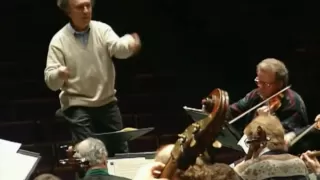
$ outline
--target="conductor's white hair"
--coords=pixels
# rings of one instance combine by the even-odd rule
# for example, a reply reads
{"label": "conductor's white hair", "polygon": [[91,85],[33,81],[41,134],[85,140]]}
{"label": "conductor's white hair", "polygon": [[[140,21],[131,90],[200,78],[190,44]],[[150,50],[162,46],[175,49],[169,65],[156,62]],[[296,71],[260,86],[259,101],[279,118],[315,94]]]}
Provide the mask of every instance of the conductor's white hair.
{"label": "conductor's white hair", "polygon": [[104,162],[108,155],[106,148],[104,144],[101,140],[94,138],[90,137],[80,142],[75,148],[77,149],[75,149],[77,153],[74,155],[77,156],[79,158],[83,158],[87,161],[88,161],[90,166],[93,166],[98,165]]}
{"label": "conductor's white hair", "polygon": [[289,80],[288,74],[288,70],[285,65],[284,63],[279,60],[272,58],[268,58],[263,60],[257,65],[257,70],[265,70],[270,71],[275,73],[276,79],[276,80],[281,81],[286,85],[288,84],[288,78]]}
{"label": "conductor's white hair", "polygon": [[61,10],[66,11],[68,8],[69,4],[69,0],[57,0],[57,5]]}
{"label": "conductor's white hair", "polygon": [[[71,0],[57,0],[57,5],[59,8],[60,9],[63,11],[67,11],[69,6],[69,1]],[[96,0],[91,0],[92,7],[93,5],[94,7],[95,1]]]}

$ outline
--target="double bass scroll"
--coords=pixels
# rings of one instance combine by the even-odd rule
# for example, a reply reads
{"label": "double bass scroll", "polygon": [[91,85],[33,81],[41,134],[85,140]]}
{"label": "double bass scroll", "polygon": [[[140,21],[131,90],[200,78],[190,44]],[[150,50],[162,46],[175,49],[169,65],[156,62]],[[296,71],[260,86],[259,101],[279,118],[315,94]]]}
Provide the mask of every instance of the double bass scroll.
{"label": "double bass scroll", "polygon": [[222,128],[225,122],[225,117],[229,104],[229,98],[228,93],[220,89],[215,89],[210,95],[216,100],[211,112],[207,117],[188,126],[185,131],[180,134],[171,153],[169,160],[161,174],[159,178],[164,178],[171,179],[176,171],[178,169],[182,170],[186,170],[189,166],[195,164],[197,157],[203,153],[204,153],[207,147],[212,145]]}

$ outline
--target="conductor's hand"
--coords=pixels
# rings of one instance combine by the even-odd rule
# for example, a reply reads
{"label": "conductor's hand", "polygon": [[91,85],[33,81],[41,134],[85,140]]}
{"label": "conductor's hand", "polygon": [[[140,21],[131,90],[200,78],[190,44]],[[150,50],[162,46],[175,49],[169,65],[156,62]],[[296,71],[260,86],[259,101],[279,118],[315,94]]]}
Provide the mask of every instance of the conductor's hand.
{"label": "conductor's hand", "polygon": [[130,42],[129,47],[134,53],[135,54],[140,51],[141,47],[141,42],[138,34],[136,33],[132,33],[131,36],[133,37],[134,41],[132,42]]}
{"label": "conductor's hand", "polygon": [[69,72],[68,68],[64,66],[60,66],[58,69],[58,74],[59,78],[65,81],[69,78]]}

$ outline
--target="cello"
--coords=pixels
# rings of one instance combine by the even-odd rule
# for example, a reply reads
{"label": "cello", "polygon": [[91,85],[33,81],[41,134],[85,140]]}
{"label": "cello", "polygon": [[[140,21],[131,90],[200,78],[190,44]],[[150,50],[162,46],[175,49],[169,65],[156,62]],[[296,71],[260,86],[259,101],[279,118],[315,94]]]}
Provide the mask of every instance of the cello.
{"label": "cello", "polygon": [[170,156],[169,160],[161,173],[160,178],[164,178],[171,179],[174,175],[177,170],[185,170],[191,165],[195,164],[197,157],[205,152],[206,148],[214,143],[216,138],[218,134],[221,130],[225,122],[225,117],[229,103],[229,98],[228,93],[220,89],[215,89],[210,95],[211,97],[216,99],[216,103],[212,109],[212,111],[207,117],[188,126],[185,131],[178,135],[178,139],[175,144]]}
{"label": "cello", "polygon": [[[210,112],[207,117],[192,124],[185,129],[185,131],[180,134],[178,139],[175,144],[168,162],[167,163],[160,176],[160,178],[164,178],[171,179],[177,170],[185,170],[189,168],[189,166],[194,165],[197,157],[205,154],[207,149],[211,146],[217,147],[218,148],[222,146],[222,144],[215,140],[221,131],[225,126],[228,123],[225,118],[228,111],[229,102],[229,98],[228,93],[220,89],[215,89],[209,95],[210,99],[214,99],[214,102],[210,108]],[[241,117],[254,110],[261,105],[266,102],[275,97],[290,87],[287,87],[274,95],[260,104],[252,108],[241,115]],[[253,144],[264,141],[266,140],[262,138],[267,138],[264,131],[261,130],[261,133],[257,140],[253,140],[252,142],[247,142]],[[254,145],[252,147],[252,152],[255,152]],[[249,158],[250,154],[246,157]]]}

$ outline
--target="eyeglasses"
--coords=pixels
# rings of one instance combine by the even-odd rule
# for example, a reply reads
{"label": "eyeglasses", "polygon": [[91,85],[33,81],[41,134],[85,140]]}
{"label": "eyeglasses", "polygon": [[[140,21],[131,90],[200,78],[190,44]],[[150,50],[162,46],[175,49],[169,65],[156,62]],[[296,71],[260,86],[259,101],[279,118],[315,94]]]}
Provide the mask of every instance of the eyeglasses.
{"label": "eyeglasses", "polygon": [[275,83],[268,83],[261,81],[256,77],[254,80],[257,85],[259,86],[260,85],[266,87],[270,87]]}

